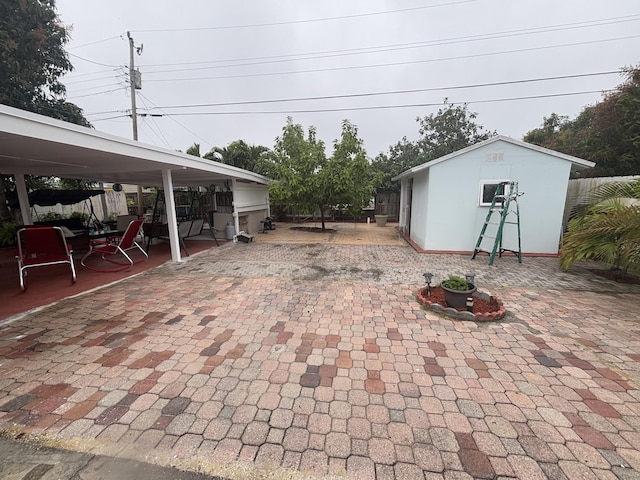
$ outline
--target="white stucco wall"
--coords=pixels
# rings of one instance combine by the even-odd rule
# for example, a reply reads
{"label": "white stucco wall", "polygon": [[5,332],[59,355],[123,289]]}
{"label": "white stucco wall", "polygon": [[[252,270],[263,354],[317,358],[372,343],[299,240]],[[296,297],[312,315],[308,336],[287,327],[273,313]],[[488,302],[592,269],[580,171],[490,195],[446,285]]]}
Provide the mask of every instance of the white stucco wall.
{"label": "white stucco wall", "polygon": [[[269,203],[268,186],[259,184],[249,183],[234,181],[233,185],[234,211],[233,215],[236,232],[243,230],[249,233],[257,233],[261,228],[260,221],[269,215]],[[243,225],[239,220],[244,220]]]}
{"label": "white stucco wall", "polygon": [[429,213],[427,208],[430,189],[429,184],[430,173],[429,170],[424,170],[416,175],[413,180],[413,188],[411,202],[411,232],[410,237],[416,244],[421,245],[426,244],[427,221],[428,223]]}
{"label": "white stucco wall", "polygon": [[[436,251],[469,252],[473,250],[489,208],[478,206],[480,180],[513,180],[519,182],[519,191],[525,193],[519,199],[522,248],[522,253],[541,254],[556,254],[558,251],[567,186],[571,165],[569,161],[530,149],[502,141],[498,141],[444,161],[416,174],[414,182],[411,225],[411,237],[422,249]],[[517,233],[515,225],[504,225],[503,248],[517,249]],[[491,248],[492,239],[483,244],[484,249]],[[486,155],[491,153],[502,153],[500,157]],[[498,220],[497,213],[491,220]],[[509,220],[516,220],[512,215]],[[428,177],[423,172],[429,172]]]}

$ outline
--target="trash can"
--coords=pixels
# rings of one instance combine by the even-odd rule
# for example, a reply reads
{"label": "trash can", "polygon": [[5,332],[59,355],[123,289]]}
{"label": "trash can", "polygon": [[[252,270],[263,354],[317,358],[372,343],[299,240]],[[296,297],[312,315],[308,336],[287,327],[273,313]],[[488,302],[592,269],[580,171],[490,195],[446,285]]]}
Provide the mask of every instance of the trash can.
{"label": "trash can", "polygon": [[233,240],[233,238],[235,234],[235,228],[232,222],[228,222],[225,228],[225,234],[226,240]]}

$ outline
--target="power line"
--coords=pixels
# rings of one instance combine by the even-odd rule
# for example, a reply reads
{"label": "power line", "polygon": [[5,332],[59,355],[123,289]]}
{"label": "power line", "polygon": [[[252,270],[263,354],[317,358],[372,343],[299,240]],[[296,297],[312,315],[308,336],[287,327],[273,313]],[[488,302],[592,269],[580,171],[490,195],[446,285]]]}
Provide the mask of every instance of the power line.
{"label": "power line", "polygon": [[353,94],[322,96],[294,98],[276,99],[249,101],[229,102],[183,105],[174,105],[158,107],[153,108],[171,109],[180,108],[193,108],[227,106],[255,104],[261,104],[302,101],[312,101],[334,99],[354,98],[376,96],[442,91],[475,88],[510,85],[567,79],[581,78],[616,74],[619,75],[621,71],[607,71],[601,72],[545,77],[538,78],[506,81],[481,83],[442,87],[436,87],[380,92],[373,92]]}
{"label": "power line", "polygon": [[80,95],[76,95],[68,97],[66,99],[71,100],[79,98],[84,98],[84,97],[100,95],[105,94],[109,94],[114,92],[121,91],[125,88],[122,87],[114,89],[91,93]]}
{"label": "power line", "polygon": [[360,69],[399,66],[455,60],[459,60],[499,55],[535,51],[549,49],[571,47],[639,38],[640,35],[633,35],[629,36],[570,43],[552,45],[483,53],[447,57],[430,59],[387,63],[338,67],[301,70],[244,74],[223,75],[203,77],[194,77],[167,79],[147,79],[146,82],[169,82],[184,81],[213,80],[239,78],[259,77],[285,75],[307,73],[318,73],[336,71]]}
{"label": "power line", "polygon": [[297,20],[254,24],[247,24],[224,26],[202,27],[179,28],[171,29],[157,29],[135,30],[133,32],[137,33],[198,31],[216,30],[239,29],[261,27],[278,26],[294,24],[299,24],[319,22],[339,20],[383,15],[401,13],[412,11],[471,3],[478,0],[463,0],[452,2],[423,6],[395,10],[357,14],[332,17],[326,17],[314,19]]}
{"label": "power line", "polygon": [[[210,145],[212,144],[208,141],[204,139],[194,132],[181,123],[176,120],[175,118],[171,117],[169,117],[170,119],[200,140],[205,143]],[[140,96],[145,99],[150,103],[152,104],[155,109],[159,109],[162,107],[157,107],[153,102],[146,97],[140,93]]]}
{"label": "power line", "polygon": [[[167,113],[163,116],[195,116],[212,115],[216,116],[239,115],[289,114],[310,113],[325,113],[370,110],[383,110],[403,108],[417,108],[438,106],[442,106],[442,100],[438,102],[407,104],[383,105],[359,107],[349,107],[326,109],[309,109],[269,111],[244,111],[222,112],[185,112]],[[611,89],[607,90],[596,90],[537,95],[475,100],[455,101],[448,101],[449,104],[455,105],[492,103],[550,98],[583,95],[598,93],[608,93],[616,90]],[[123,117],[125,115],[119,115],[91,121],[95,122]]]}
{"label": "power line", "polygon": [[[155,121],[155,118],[151,117],[151,119],[157,130],[158,131],[162,141],[164,141],[165,145],[169,148],[171,148],[169,143],[166,139],[164,135],[159,127]],[[146,97],[141,96],[140,94],[140,98],[146,109],[149,110],[149,109],[145,101]],[[152,127],[149,129],[153,131]],[[150,125],[149,123],[149,127],[151,127]]]}
{"label": "power line", "polygon": [[[494,82],[490,82],[441,87],[433,87],[418,89],[409,89],[393,91],[373,92],[337,95],[306,97],[232,102],[209,103],[203,104],[157,106],[147,98],[150,103],[154,105],[152,109],[160,109],[164,114],[164,110],[180,108],[197,108],[208,107],[231,106],[254,104],[263,104],[285,102],[338,99],[365,97],[388,95],[442,91],[499,86],[547,81],[610,75],[614,74],[619,75],[621,71],[605,71],[603,72],[596,72],[557,76],[553,76],[525,79]],[[99,115],[122,112],[118,110],[89,113],[88,115]]]}
{"label": "power line", "polygon": [[147,71],[148,74],[152,74],[191,71],[219,68],[228,68],[242,66],[248,66],[295,61],[358,55],[446,45],[517,36],[568,30],[636,21],[640,20],[640,15],[628,17],[613,17],[608,19],[562,24],[492,33],[415,42],[348,49],[334,50],[283,55],[268,56],[226,60],[216,60],[200,62],[186,62],[174,64],[162,64],[140,65],[145,68],[152,68],[164,66],[195,65],[229,62],[250,62],[248,63],[235,63],[227,65],[214,65],[206,67],[199,67],[178,69]]}
{"label": "power line", "polygon": [[118,65],[114,65],[106,64],[87,59],[78,55],[68,52],[69,55],[80,60],[97,65],[102,66],[114,68],[118,68],[122,66]]}
{"label": "power line", "polygon": [[122,39],[122,33],[121,35],[109,37],[104,39],[94,41],[71,47],[68,49],[71,50],[81,48],[88,46],[97,44],[105,42],[116,39]]}

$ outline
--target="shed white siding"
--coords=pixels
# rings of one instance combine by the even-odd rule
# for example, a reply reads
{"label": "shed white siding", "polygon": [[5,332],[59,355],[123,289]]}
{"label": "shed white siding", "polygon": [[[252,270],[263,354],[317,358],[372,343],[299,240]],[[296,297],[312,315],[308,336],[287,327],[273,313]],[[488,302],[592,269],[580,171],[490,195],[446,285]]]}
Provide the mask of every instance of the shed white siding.
{"label": "shed white siding", "polygon": [[[573,163],[563,155],[502,137],[498,137],[416,168],[401,175],[401,179],[413,178],[412,202],[409,221],[411,238],[422,250],[438,252],[472,252],[489,210],[489,206],[480,206],[481,181],[501,181],[510,180],[518,182],[518,191],[525,193],[519,198],[522,254],[557,254],[561,237],[563,214],[570,171]],[[503,248],[517,250],[517,226],[506,224],[503,233]],[[481,247],[487,251],[493,244],[493,239],[485,239]],[[489,226],[487,234],[491,234],[497,227]],[[493,215],[492,222],[499,219],[498,213]],[[403,181],[402,186],[409,185],[408,181]],[[507,220],[515,220],[514,214]],[[574,159],[587,164],[591,162]]]}

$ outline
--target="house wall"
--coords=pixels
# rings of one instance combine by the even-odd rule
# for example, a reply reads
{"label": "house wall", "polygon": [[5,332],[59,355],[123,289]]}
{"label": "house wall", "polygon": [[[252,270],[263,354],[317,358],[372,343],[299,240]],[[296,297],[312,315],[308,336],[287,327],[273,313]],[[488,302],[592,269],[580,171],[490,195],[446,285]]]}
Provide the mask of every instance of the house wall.
{"label": "house wall", "polygon": [[[557,254],[561,233],[563,212],[571,163],[566,160],[501,141],[484,146],[430,167],[427,191],[417,195],[419,189],[424,191],[424,186],[414,184],[415,201],[412,210],[412,239],[424,250],[443,251],[472,252],[490,207],[478,207],[480,180],[513,180],[519,182],[519,191],[525,194],[519,198],[522,253],[539,254]],[[503,235],[503,248],[517,249],[517,229],[515,225],[505,225]],[[491,249],[493,240],[486,239],[481,248]],[[416,213],[426,209],[429,215]],[[516,220],[513,215],[507,220]],[[497,219],[496,213],[491,220]]]}
{"label": "house wall", "polygon": [[411,238],[417,245],[422,246],[427,243],[427,227],[430,216],[428,209],[430,192],[432,191],[429,182],[431,175],[430,169],[425,169],[417,174],[413,180],[413,187],[411,199],[410,219],[411,225]]}
{"label": "house wall", "polygon": [[261,223],[259,222],[269,215],[269,203],[268,186],[264,185],[234,181],[233,184],[234,213],[233,213],[236,232],[243,230],[247,233],[257,233],[261,228]]}

